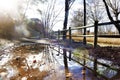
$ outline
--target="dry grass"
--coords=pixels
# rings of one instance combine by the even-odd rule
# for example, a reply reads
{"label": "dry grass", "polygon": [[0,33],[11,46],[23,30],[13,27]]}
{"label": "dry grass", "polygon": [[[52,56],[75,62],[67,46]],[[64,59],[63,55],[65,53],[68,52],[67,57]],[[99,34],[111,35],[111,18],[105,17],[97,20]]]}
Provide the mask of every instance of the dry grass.
{"label": "dry grass", "polygon": [[[103,44],[116,45],[120,45],[120,38],[98,38],[98,43]],[[83,37],[72,37],[73,40],[78,41],[83,41]],[[87,37],[86,40],[87,38],[87,42],[92,42],[93,44],[94,40],[94,37]]]}

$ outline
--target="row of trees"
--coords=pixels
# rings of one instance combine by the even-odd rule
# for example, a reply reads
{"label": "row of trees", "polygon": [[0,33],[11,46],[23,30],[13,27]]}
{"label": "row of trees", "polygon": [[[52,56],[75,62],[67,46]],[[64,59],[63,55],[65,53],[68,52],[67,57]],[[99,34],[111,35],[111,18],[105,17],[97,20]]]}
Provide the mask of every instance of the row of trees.
{"label": "row of trees", "polygon": [[[69,11],[72,5],[75,1],[76,0],[65,0],[65,6],[60,9],[56,9],[57,7],[57,1],[55,0],[24,0],[24,1],[22,5],[19,5],[18,9],[20,10],[19,13],[19,18],[15,18],[10,16],[11,15],[2,15],[4,16],[0,19],[5,19],[2,21],[0,21],[0,37],[7,38],[12,38],[13,35],[14,37],[16,33],[17,37],[18,35],[22,36],[24,32],[19,34],[17,33],[19,32],[15,31],[17,25],[17,30],[19,26],[19,25],[24,24],[29,34],[32,34],[32,31],[41,36],[41,34],[47,37],[48,37],[56,23],[57,23],[62,20],[61,19],[57,19],[60,15],[62,12],[64,8],[65,10],[65,12],[63,26],[63,30],[67,28],[68,19],[69,13]],[[119,21],[120,7],[120,1],[118,0],[87,0],[86,3],[86,13],[87,22],[88,24],[92,22],[93,24],[95,21],[104,22],[106,20],[108,20],[106,15],[108,15],[109,20],[113,23],[120,33],[120,24],[114,21]],[[74,12],[73,18],[71,20],[71,26],[83,26],[84,20],[84,14],[83,9],[79,9],[79,10]],[[32,9],[34,5],[35,8],[36,6],[36,11],[38,11],[39,15],[41,15],[40,19],[42,19],[38,22],[32,19],[32,22],[26,23],[29,21],[26,17],[27,10]],[[38,5],[42,5],[42,4],[46,6],[41,7]],[[66,31],[62,34],[66,35]],[[44,7],[45,7],[45,9],[41,9]],[[65,39],[65,35],[63,38]],[[102,29],[98,29],[101,30],[102,32]],[[35,21],[35,25],[34,23]],[[110,29],[109,27],[108,29]]]}
{"label": "row of trees", "polygon": [[[87,14],[86,13],[87,17],[87,21],[88,25],[90,23],[94,23],[95,21],[100,22],[104,22],[108,20],[108,21],[110,20],[112,22],[119,32],[120,34],[120,24],[117,22],[114,21],[119,21],[120,8],[119,4],[120,6],[120,1],[118,0],[87,0],[86,3],[87,7],[86,5],[87,10],[86,8]],[[73,18],[71,20],[71,26],[74,26],[72,27],[77,26],[75,27],[79,26],[83,26],[84,20],[84,14],[82,9],[78,9],[80,10],[74,12]],[[104,27],[98,27],[99,32],[104,32],[106,30],[108,32],[110,32],[111,31],[113,26],[106,26]]]}

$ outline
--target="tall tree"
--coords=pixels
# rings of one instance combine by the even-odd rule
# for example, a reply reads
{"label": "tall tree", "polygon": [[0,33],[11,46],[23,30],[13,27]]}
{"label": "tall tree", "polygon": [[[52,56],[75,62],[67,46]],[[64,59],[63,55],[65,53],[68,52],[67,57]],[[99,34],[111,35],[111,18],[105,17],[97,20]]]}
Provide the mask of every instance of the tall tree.
{"label": "tall tree", "polygon": [[[69,12],[69,0],[65,0],[65,15],[63,27],[63,30],[67,29],[68,18]],[[66,39],[66,31],[63,31],[63,39]]]}
{"label": "tall tree", "polygon": [[[60,16],[60,15],[62,12],[64,7],[62,6],[63,7],[59,7],[58,4],[58,3],[60,3],[55,0],[49,0],[49,1],[45,3],[46,4],[42,6],[44,6],[44,9],[40,10],[42,9],[38,9],[38,11],[41,15],[41,20],[45,29],[46,34],[44,35],[47,37],[49,37],[49,33],[51,33],[53,28],[54,26],[55,28],[55,26],[58,22],[63,21],[59,18]],[[59,8],[58,10],[58,6]]]}
{"label": "tall tree", "polygon": [[[120,6],[120,1],[118,0],[103,0],[105,7],[105,8],[107,12],[108,17],[110,20],[115,26],[118,30],[118,31],[120,35],[120,24],[117,22],[114,21],[119,21],[118,17],[119,17],[120,12],[120,8],[119,4]],[[114,15],[114,16],[112,16],[112,12]],[[115,20],[114,18],[115,17]]]}
{"label": "tall tree", "polygon": [[[86,0],[83,0],[84,10],[84,26],[86,26]],[[83,44],[86,44],[86,37],[83,37]],[[84,28],[84,32],[83,35],[86,35],[86,28]]]}
{"label": "tall tree", "polygon": [[63,34],[63,40],[67,39],[66,38],[66,36],[67,30],[66,32],[68,20],[69,10],[72,5],[73,4],[75,0],[65,0],[65,14],[63,26],[63,31],[64,29]]}

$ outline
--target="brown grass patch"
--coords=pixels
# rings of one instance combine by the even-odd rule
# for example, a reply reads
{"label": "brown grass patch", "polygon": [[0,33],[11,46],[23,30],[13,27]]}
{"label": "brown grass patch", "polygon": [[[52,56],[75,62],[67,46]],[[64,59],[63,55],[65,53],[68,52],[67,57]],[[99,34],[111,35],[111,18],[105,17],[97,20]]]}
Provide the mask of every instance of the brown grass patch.
{"label": "brown grass patch", "polygon": [[[120,45],[120,38],[98,38],[98,43],[109,44],[116,45]],[[83,41],[83,37],[72,37],[73,40],[78,41]],[[94,37],[87,37],[86,40],[87,38],[87,42],[94,42]]]}

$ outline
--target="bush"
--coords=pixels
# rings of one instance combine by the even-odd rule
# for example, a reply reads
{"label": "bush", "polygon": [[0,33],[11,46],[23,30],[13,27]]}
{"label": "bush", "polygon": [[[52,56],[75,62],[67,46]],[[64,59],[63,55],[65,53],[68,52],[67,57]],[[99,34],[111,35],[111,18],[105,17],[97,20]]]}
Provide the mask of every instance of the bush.
{"label": "bush", "polygon": [[11,39],[15,38],[14,37],[15,32],[14,28],[15,24],[14,25],[14,21],[10,16],[6,16],[2,15],[4,16],[0,16],[1,20],[0,21],[0,38],[12,40]]}

